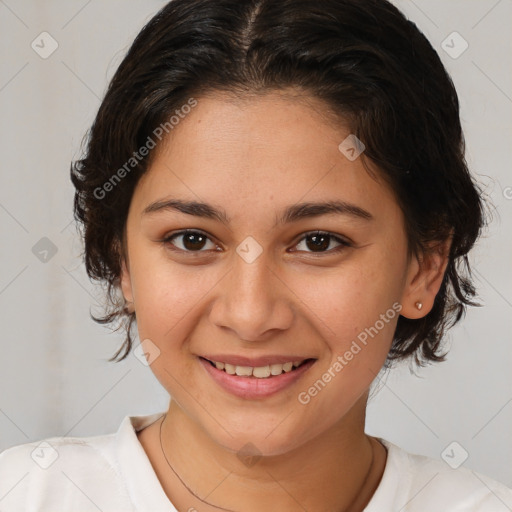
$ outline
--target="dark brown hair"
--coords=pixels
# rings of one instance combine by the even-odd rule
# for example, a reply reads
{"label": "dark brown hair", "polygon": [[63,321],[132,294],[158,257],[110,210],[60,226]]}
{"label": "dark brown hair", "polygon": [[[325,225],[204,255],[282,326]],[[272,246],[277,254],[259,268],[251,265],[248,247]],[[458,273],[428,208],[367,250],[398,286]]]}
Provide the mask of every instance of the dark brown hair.
{"label": "dark brown hair", "polygon": [[[106,284],[109,309],[103,317],[93,319],[101,323],[119,322],[126,330],[125,342],[110,360],[123,360],[132,349],[132,326],[136,315],[128,311],[119,296],[119,282],[127,214],[134,188],[150,162],[151,154],[132,162],[133,171],[125,165],[161,125],[193,97],[219,90],[239,95],[256,94],[292,87],[323,101],[327,109],[339,115],[366,147],[363,156],[374,162],[382,175],[392,186],[404,214],[410,251],[419,254],[433,241],[441,241],[453,234],[448,266],[433,308],[424,318],[413,320],[400,316],[386,365],[413,356],[419,366],[446,359],[440,352],[444,332],[460,319],[475,295],[467,255],[485,223],[482,193],[468,172],[456,90],[437,53],[417,26],[386,0],[172,0],[160,10],[139,33],[111,81],[88,136],[85,156],[71,164],[71,178],[75,187],[74,216],[81,225],[85,246],[85,265],[89,276]],[[116,173],[123,179],[111,181]]]}

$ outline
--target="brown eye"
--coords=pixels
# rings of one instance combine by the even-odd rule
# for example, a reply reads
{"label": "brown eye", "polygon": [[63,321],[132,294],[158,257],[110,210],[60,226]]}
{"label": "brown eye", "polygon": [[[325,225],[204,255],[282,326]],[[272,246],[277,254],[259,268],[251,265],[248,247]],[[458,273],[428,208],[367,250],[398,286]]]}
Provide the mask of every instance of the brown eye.
{"label": "brown eye", "polygon": [[198,231],[183,231],[171,235],[162,240],[165,244],[171,244],[179,250],[186,252],[205,252],[201,250],[209,243],[212,245],[206,249],[213,249],[217,246],[210,240],[208,236]]}
{"label": "brown eye", "polygon": [[[302,244],[305,249],[297,249],[301,251],[316,253],[331,253],[339,251],[346,247],[349,247],[351,244],[339,237],[327,232],[318,232],[306,234],[296,247],[298,247]],[[331,246],[333,241],[338,245],[333,248]]]}

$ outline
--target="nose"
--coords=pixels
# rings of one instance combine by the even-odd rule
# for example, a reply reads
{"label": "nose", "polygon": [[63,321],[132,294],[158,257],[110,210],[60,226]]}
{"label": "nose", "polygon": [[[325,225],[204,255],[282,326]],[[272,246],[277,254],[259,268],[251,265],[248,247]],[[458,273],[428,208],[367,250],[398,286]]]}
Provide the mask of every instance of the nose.
{"label": "nose", "polygon": [[292,325],[294,314],[291,299],[293,294],[276,271],[270,268],[264,252],[255,261],[248,263],[237,254],[233,255],[232,269],[221,282],[216,299],[210,311],[210,319],[216,326],[232,331],[237,338],[244,341],[263,341],[269,337],[287,329]]}

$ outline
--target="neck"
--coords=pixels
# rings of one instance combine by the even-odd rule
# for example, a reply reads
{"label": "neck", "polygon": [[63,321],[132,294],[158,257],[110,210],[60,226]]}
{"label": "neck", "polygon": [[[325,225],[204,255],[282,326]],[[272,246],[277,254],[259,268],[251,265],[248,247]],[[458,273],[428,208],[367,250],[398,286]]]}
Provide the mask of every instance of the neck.
{"label": "neck", "polygon": [[177,509],[189,510],[193,504],[196,509],[204,512],[221,510],[252,512],[268,509],[286,512],[303,508],[309,511],[332,510],[343,512],[357,512],[363,510],[376,489],[384,468],[386,455],[384,447],[364,433],[364,407],[352,409],[343,420],[321,435],[295,449],[280,455],[256,457],[242,462],[238,455],[218,444],[172,400],[163,422],[158,422],[158,439],[159,461],[154,466],[164,489]]}

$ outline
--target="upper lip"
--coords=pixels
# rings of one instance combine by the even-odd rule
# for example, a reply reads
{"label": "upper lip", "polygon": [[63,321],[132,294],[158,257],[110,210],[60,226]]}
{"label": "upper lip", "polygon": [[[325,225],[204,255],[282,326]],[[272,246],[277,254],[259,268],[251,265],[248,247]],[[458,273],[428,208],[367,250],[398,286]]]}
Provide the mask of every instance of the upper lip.
{"label": "upper lip", "polygon": [[307,359],[314,359],[312,358],[295,355],[270,355],[251,358],[238,355],[220,354],[215,355],[202,355],[203,358],[213,362],[222,362],[236,366],[257,367],[262,367],[274,364],[283,364],[289,362],[301,362]]}

